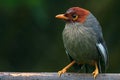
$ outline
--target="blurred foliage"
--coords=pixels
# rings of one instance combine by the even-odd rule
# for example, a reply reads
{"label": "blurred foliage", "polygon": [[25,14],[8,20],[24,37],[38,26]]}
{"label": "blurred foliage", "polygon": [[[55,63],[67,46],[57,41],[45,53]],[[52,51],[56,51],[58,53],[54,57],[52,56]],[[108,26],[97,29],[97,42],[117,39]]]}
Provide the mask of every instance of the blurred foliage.
{"label": "blurred foliage", "polygon": [[106,41],[108,47],[110,59],[109,64],[108,72],[120,72],[119,56],[120,56],[119,51],[120,53],[120,36],[119,38],[120,33],[120,29],[119,24],[120,26],[119,18],[120,20],[120,14],[119,1],[117,0],[65,0],[59,0],[61,1],[53,0],[1,0],[0,3],[0,71],[24,71],[24,72],[28,71],[32,72],[34,71],[38,72],[45,71],[45,72],[50,71],[56,72],[57,71],[69,63],[69,61],[65,53],[62,40],[62,31],[64,28],[64,22],[59,20],[55,19],[55,15],[60,13],[64,13],[67,9],[73,6],[79,6],[87,9],[91,11],[97,18],[101,24],[102,26],[104,37]]}

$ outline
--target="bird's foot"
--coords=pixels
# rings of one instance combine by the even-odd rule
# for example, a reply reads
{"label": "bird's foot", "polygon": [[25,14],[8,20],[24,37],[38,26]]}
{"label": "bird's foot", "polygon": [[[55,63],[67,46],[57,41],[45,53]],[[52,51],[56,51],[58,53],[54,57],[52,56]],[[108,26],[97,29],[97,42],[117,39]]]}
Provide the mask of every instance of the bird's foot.
{"label": "bird's foot", "polygon": [[66,69],[63,69],[59,71],[58,72],[59,77],[67,71]]}
{"label": "bird's foot", "polygon": [[63,70],[58,71],[58,75],[60,76],[66,72],[71,66],[75,64],[75,61],[72,61],[72,62],[62,69]]}
{"label": "bird's foot", "polygon": [[92,74],[94,78],[95,79],[99,73],[97,69],[95,69],[95,70]]}

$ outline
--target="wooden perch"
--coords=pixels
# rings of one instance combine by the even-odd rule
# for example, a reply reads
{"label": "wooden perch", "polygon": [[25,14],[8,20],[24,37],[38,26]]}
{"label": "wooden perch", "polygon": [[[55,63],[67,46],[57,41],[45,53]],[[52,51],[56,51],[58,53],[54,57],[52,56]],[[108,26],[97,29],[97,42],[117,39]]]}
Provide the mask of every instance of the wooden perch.
{"label": "wooden perch", "polygon": [[[53,72],[49,73],[45,72],[37,73],[29,73],[15,72],[0,72],[0,80],[94,80],[93,76],[91,74],[87,74],[75,73],[67,73],[63,74],[60,78],[57,73],[51,73]],[[97,80],[120,80],[120,74],[99,74],[96,79]]]}

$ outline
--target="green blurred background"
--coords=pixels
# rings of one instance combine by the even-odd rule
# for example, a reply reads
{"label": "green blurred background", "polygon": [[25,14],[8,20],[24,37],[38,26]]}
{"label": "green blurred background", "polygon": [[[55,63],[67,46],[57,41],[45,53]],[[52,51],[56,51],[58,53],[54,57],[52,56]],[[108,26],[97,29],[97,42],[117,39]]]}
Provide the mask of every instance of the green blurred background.
{"label": "green blurred background", "polygon": [[63,44],[62,39],[62,31],[64,28],[64,21],[55,19],[55,15],[60,13],[64,13],[67,9],[73,6],[79,6],[89,10],[96,16],[100,23],[102,27],[105,40],[108,47],[110,60],[109,63],[109,67],[107,72],[120,72],[120,36],[120,9],[119,0],[57,0],[7,0],[1,0],[0,3],[0,71],[9,71],[30,72],[56,72],[69,63],[69,61],[65,53]]}

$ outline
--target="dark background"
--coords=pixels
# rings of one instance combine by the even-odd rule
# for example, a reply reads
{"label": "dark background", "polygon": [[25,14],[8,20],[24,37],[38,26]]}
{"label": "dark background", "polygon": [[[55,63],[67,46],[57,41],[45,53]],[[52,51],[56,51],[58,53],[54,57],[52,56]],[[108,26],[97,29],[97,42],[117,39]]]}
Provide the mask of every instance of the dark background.
{"label": "dark background", "polygon": [[108,47],[109,55],[110,58],[109,63],[109,67],[107,72],[120,72],[120,25],[120,9],[119,0],[1,0],[0,3],[0,71],[10,71],[31,72],[56,72],[69,63],[69,61],[65,53],[62,40],[62,31],[64,28],[64,21],[56,19],[55,20],[55,15],[60,13],[64,13],[68,8],[75,6],[79,6],[81,7],[89,10],[96,16],[100,23],[102,27],[105,40]]}

